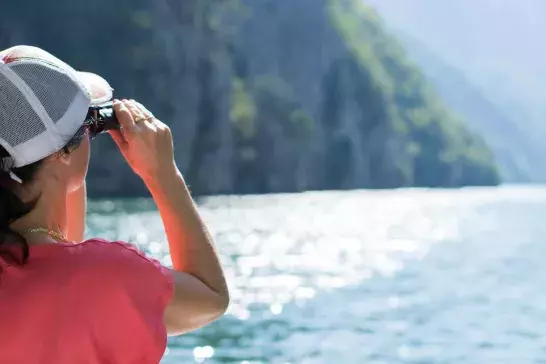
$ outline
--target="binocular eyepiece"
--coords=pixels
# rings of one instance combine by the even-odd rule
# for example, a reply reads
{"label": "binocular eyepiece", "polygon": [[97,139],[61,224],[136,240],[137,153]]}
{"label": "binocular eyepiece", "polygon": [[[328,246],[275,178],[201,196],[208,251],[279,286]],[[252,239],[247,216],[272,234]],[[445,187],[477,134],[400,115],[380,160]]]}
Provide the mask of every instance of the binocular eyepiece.
{"label": "binocular eyepiece", "polygon": [[89,131],[90,138],[94,138],[99,134],[106,132],[113,129],[119,129],[120,125],[118,120],[113,109],[113,102],[109,102],[96,106],[92,106],[90,107],[84,124],[88,127]]}

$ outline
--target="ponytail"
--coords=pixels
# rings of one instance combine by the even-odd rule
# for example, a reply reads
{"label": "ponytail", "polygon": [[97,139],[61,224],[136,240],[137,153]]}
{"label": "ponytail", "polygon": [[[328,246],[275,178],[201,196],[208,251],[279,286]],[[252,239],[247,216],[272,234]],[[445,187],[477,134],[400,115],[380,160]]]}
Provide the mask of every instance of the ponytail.
{"label": "ponytail", "polygon": [[8,186],[10,183],[5,180],[6,176],[0,176],[3,183],[0,183],[0,258],[10,264],[24,265],[28,259],[29,249],[26,240],[19,234],[10,228],[10,224],[14,221],[28,213],[33,208],[24,203]]}
{"label": "ponytail", "polygon": [[[15,191],[18,184],[10,175],[9,172],[4,172],[0,167],[0,259],[9,264],[23,265],[27,262],[29,255],[29,248],[27,243],[23,236],[12,229],[10,225],[15,221],[26,215],[36,206],[38,199],[35,199],[29,202],[24,202]],[[24,183],[32,180],[34,176],[41,164],[41,161],[19,168],[13,168],[12,172]],[[9,155],[0,145],[0,159]]]}

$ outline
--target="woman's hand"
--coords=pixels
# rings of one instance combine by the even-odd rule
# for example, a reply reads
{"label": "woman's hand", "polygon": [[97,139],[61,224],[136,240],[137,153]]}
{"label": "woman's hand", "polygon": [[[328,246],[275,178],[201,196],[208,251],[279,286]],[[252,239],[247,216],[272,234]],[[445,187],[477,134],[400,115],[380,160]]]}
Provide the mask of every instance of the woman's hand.
{"label": "woman's hand", "polygon": [[145,182],[151,182],[157,177],[166,174],[177,174],[177,168],[174,159],[174,152],[172,136],[171,132],[168,126],[154,117],[152,113],[139,103],[133,100],[114,100],[113,104],[114,110],[122,128],[119,130],[111,130],[110,134],[118,146],[124,157],[135,173],[141,177]]}

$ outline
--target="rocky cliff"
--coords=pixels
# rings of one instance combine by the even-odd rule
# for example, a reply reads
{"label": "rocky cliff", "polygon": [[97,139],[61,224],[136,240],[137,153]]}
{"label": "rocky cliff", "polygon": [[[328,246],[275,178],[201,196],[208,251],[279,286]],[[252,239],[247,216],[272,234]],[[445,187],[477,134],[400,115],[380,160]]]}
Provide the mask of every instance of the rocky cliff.
{"label": "rocky cliff", "polygon": [[[473,135],[443,107],[417,68],[408,61],[402,48],[386,31],[373,11],[352,0],[239,1],[235,0],[157,0],[76,2],[65,0],[28,6],[24,0],[9,4],[0,17],[0,47],[23,43],[41,46],[80,68],[100,73],[110,80],[118,96],[140,99],[170,126],[174,134],[177,160],[195,194],[288,192],[312,189],[390,188],[408,186],[452,187],[466,185],[489,185],[499,183],[492,155],[479,137]],[[142,184],[126,167],[110,139],[106,136],[96,140],[89,177],[89,192],[96,196],[146,194]]]}

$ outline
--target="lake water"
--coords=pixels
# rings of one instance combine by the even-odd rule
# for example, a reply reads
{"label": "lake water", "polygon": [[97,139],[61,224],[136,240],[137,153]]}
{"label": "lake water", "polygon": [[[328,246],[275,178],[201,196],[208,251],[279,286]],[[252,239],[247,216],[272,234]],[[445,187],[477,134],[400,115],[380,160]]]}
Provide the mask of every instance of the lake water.
{"label": "lake water", "polygon": [[[546,363],[546,187],[503,187],[494,189],[367,191],[308,193],[289,195],[208,198],[199,202],[202,213],[214,234],[225,265],[232,294],[232,304],[227,315],[212,325],[197,332],[171,339],[162,364],[195,362],[252,364],[259,363],[299,364],[332,363],[356,364],[403,363],[511,364]],[[91,235],[131,241],[168,264],[166,245],[159,217],[149,200],[92,203],[89,225]]]}

